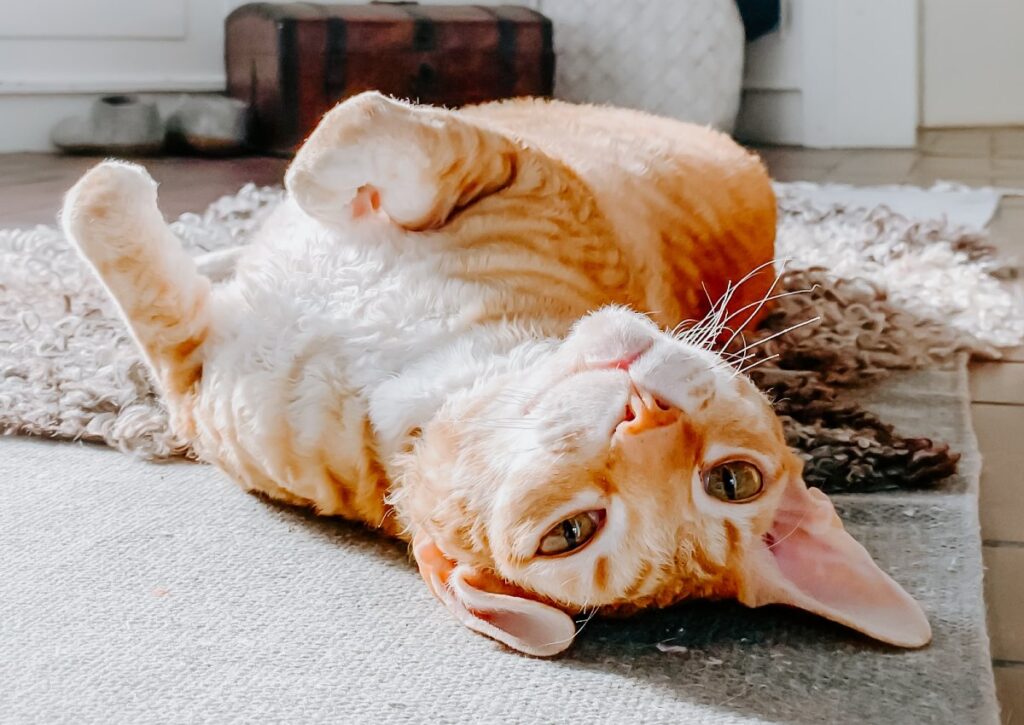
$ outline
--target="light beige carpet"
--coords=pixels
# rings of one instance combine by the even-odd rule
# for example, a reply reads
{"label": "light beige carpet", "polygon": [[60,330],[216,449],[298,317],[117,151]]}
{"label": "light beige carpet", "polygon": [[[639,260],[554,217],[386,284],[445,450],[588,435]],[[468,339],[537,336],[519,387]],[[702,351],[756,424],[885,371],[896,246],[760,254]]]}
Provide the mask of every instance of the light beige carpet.
{"label": "light beige carpet", "polygon": [[979,461],[967,413],[964,369],[902,375],[862,396],[892,421],[912,432],[939,437],[963,451],[959,474],[936,492],[837,496],[841,514],[856,537],[924,606],[935,630],[934,644],[915,653],[889,649],[827,622],[784,609],[749,610],[727,603],[694,603],[628,621],[590,621],[567,654],[555,660],[526,659],[460,626],[428,593],[402,548],[341,522],[318,520],[245,494],[211,467],[185,462],[150,464],[101,446],[12,437],[0,441],[0,720],[6,723],[330,722],[843,723],[995,723],[997,718],[984,617],[976,501]]}

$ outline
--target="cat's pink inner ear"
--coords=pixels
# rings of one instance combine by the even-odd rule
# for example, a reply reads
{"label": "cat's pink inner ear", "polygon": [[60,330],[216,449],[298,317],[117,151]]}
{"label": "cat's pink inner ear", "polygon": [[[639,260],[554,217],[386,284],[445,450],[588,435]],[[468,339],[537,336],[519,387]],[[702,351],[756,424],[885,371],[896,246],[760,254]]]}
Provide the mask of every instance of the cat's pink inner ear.
{"label": "cat's pink inner ear", "polygon": [[807,488],[800,479],[788,483],[770,530],[746,556],[740,600],[751,607],[775,603],[791,605],[820,615],[890,644],[906,647],[922,647],[931,640],[931,631],[927,618],[918,603],[876,564],[866,550],[846,532],[830,500],[820,490]]}
{"label": "cat's pink inner ear", "polygon": [[463,625],[519,651],[539,657],[553,656],[569,647],[575,635],[575,624],[571,617],[561,610],[519,594],[514,586],[480,573],[465,565],[458,565],[448,559],[432,541],[417,536],[413,549],[421,574],[433,593]]}

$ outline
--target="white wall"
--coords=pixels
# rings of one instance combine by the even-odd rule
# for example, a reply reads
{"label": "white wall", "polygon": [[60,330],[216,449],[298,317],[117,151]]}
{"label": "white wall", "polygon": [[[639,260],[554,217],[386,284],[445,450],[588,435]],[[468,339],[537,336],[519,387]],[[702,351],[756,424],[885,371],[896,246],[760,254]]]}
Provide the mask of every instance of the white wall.
{"label": "white wall", "polygon": [[176,92],[222,91],[224,87],[223,52],[223,19],[230,10],[245,0],[32,0],[28,2],[4,2],[0,24],[0,119],[0,151],[49,149],[48,131],[61,116],[86,112],[92,99],[104,93],[135,91],[158,94],[165,107]]}
{"label": "white wall", "polygon": [[744,98],[736,135],[754,141],[822,147],[909,147],[915,145],[918,119],[918,0],[783,0],[783,18],[779,29],[749,44],[744,83]]}
{"label": "white wall", "polygon": [[[69,115],[86,114],[93,100],[108,93],[136,92],[156,100],[165,114],[173,106],[180,92],[223,92],[225,85],[223,53],[223,26],[227,13],[249,0],[0,0],[0,120],[0,151],[50,150],[49,131],[58,120]],[[420,0],[425,3],[461,2],[470,4],[481,0]],[[521,4],[536,6],[539,0],[517,0]],[[490,4],[504,0],[482,0]]]}
{"label": "white wall", "polygon": [[[176,93],[223,90],[223,18],[245,0],[32,0],[28,2],[4,2],[0,26],[0,151],[49,149],[49,129],[63,116],[85,112],[97,94],[133,91],[155,94],[166,109]],[[736,132],[749,140],[821,146],[911,146],[915,140],[917,121],[917,0],[784,0],[784,27],[749,46],[744,105]],[[963,20],[953,6],[1014,4],[1024,17],[1024,0],[922,0],[929,7],[925,17],[944,29]],[[934,93],[925,98],[926,122],[952,117],[942,108],[957,106]],[[925,80],[936,87],[944,73],[942,55],[927,56]],[[933,7],[947,7],[945,15],[930,14]]]}
{"label": "white wall", "polygon": [[922,125],[928,127],[1006,125],[1024,125],[1024,0],[922,0],[923,85],[922,102]]}

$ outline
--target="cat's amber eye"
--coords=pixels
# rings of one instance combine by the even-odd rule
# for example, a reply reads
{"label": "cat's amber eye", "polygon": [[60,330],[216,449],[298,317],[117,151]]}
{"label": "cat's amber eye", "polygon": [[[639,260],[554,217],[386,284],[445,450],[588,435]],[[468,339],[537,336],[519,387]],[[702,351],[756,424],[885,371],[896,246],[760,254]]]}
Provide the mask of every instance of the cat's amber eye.
{"label": "cat's amber eye", "polygon": [[547,532],[541,539],[537,554],[544,556],[551,556],[566,553],[580,548],[592,539],[604,522],[605,514],[604,510],[593,510],[577,514],[562,521]]}
{"label": "cat's amber eye", "polygon": [[734,503],[749,501],[759,495],[763,489],[763,478],[759,469],[754,465],[745,461],[730,461],[718,465],[710,469],[705,476],[705,489],[709,495],[722,501]]}

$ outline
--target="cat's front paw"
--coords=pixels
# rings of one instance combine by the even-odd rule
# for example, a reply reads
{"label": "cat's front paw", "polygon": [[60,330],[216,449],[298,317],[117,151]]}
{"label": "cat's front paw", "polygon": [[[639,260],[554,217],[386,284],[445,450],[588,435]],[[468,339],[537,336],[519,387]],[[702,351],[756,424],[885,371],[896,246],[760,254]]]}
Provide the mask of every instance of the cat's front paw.
{"label": "cat's front paw", "polygon": [[119,161],[105,161],[87,172],[66,195],[61,215],[62,224],[68,236],[77,243],[89,258],[103,257],[132,242],[132,237],[137,235],[138,220],[156,213],[157,184],[141,166]]}

